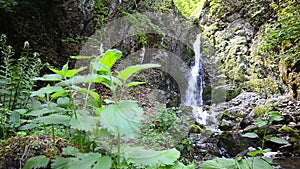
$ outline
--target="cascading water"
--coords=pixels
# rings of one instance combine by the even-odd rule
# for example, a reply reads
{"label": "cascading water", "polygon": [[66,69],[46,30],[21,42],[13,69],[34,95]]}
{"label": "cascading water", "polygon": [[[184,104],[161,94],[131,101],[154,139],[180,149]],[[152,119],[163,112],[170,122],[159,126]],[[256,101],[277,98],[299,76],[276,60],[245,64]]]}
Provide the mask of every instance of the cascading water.
{"label": "cascading water", "polygon": [[203,96],[202,98],[204,82],[203,79],[203,74],[204,74],[201,55],[201,34],[198,34],[194,43],[193,44],[193,48],[195,55],[195,62],[191,69],[188,83],[188,87],[186,91],[186,98],[184,103],[186,106],[190,106],[193,107],[193,113],[195,117],[197,122],[200,124],[206,124],[206,119],[208,115],[205,111],[204,113],[202,109],[203,103]]}

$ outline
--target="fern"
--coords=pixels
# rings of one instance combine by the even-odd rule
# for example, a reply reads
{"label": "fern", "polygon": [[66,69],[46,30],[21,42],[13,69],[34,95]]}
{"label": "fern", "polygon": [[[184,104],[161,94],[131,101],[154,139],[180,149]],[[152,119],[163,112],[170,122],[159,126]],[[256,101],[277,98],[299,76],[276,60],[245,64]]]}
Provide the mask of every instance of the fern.
{"label": "fern", "polygon": [[[18,109],[26,109],[30,98],[30,94],[34,86],[34,82],[30,79],[36,76],[38,76],[43,65],[38,57],[38,53],[33,53],[30,48],[28,42],[25,42],[22,52],[18,60],[14,58],[15,53],[13,47],[7,44],[7,39],[6,35],[1,35],[0,40],[0,57],[3,58],[0,62],[0,119],[1,129],[3,137],[1,138],[6,139],[8,135],[12,135],[15,131],[15,123],[9,120],[12,112]],[[10,129],[13,132],[9,132]]]}
{"label": "fern", "polygon": [[38,57],[38,53],[32,53],[28,42],[25,42],[23,50],[19,59],[11,58],[15,55],[13,48],[6,44],[6,36],[2,35],[0,39],[0,44],[1,56],[3,60],[0,66],[0,83],[1,85],[0,90],[0,94],[1,110],[13,110],[17,109],[26,108],[30,97],[29,97],[33,87],[34,87],[34,82],[29,79],[39,75],[40,71],[42,67],[42,63]]}

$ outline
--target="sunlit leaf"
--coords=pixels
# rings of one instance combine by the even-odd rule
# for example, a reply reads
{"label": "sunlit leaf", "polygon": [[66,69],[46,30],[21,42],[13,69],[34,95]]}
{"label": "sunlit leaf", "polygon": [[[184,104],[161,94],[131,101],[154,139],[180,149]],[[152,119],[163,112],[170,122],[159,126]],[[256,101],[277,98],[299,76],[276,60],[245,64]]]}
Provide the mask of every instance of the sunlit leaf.
{"label": "sunlit leaf", "polygon": [[96,57],[94,56],[70,56],[70,58],[75,59],[79,59],[77,60],[84,59],[91,59]]}
{"label": "sunlit leaf", "polygon": [[130,87],[137,86],[143,84],[145,84],[145,82],[129,82],[131,83],[127,83],[126,86],[126,87]]}
{"label": "sunlit leaf", "polygon": [[61,76],[66,76],[69,66],[68,68],[68,61],[62,68],[61,72],[64,74]]}
{"label": "sunlit leaf", "polygon": [[138,65],[130,66],[121,71],[117,76],[117,78],[121,79],[121,80],[125,81],[135,73],[139,72],[138,71],[147,69],[152,68],[157,68],[161,66],[157,64],[141,64],[143,65]]}
{"label": "sunlit leaf", "polygon": [[54,99],[58,97],[66,96],[67,92],[64,90],[62,91],[60,91],[56,92],[50,96],[53,100]]}
{"label": "sunlit leaf", "polygon": [[83,70],[87,69],[85,68],[87,67],[81,67],[78,69],[67,70],[67,71],[65,75],[66,77],[71,78],[72,77]]}
{"label": "sunlit leaf", "polygon": [[246,153],[250,156],[253,157],[257,155],[261,155],[266,152],[263,150],[257,150],[255,151]]}
{"label": "sunlit leaf", "polygon": [[117,60],[121,58],[122,54],[122,52],[118,50],[114,49],[112,50],[107,50],[103,56],[101,57],[100,62],[103,65],[109,68],[109,69],[114,65]]}
{"label": "sunlit leaf", "polygon": [[64,76],[63,72],[60,70],[59,70],[52,68],[48,68],[53,72],[57,74],[57,75]]}

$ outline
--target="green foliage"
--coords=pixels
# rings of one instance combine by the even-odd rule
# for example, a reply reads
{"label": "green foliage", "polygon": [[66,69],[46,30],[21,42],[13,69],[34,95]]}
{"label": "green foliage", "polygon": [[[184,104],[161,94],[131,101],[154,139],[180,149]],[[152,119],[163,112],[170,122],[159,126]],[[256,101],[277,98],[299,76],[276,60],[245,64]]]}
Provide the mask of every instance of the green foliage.
{"label": "green foliage", "polygon": [[[55,74],[45,75],[43,77],[35,78],[35,80],[52,81],[56,82],[53,87],[49,85],[31,93],[31,96],[40,100],[40,105],[26,114],[32,117],[31,124],[33,123],[37,126],[50,126],[52,132],[54,152],[56,152],[55,135],[56,129],[63,126],[65,130],[70,130],[81,131],[88,134],[93,133],[94,138],[100,137],[104,135],[108,136],[111,140],[111,147],[104,152],[108,152],[109,156],[103,156],[99,153],[81,153],[77,150],[73,148],[64,149],[63,154],[73,156],[69,158],[56,157],[52,166],[54,168],[97,168],[105,166],[108,168],[120,168],[128,165],[145,166],[149,166],[172,165],[179,157],[180,153],[175,149],[160,151],[151,150],[140,148],[135,148],[121,145],[121,139],[132,138],[137,138],[140,134],[140,128],[144,119],[143,111],[134,101],[122,99],[124,93],[128,87],[139,85],[145,82],[131,82],[130,80],[133,75],[139,71],[151,68],[156,68],[160,66],[156,64],[150,64],[130,66],[121,71],[115,75],[111,70],[116,61],[121,58],[122,54],[119,50],[109,50],[99,56],[89,57],[82,56],[72,57],[79,59],[90,59],[90,72],[85,75],[77,75],[86,68],[83,67],[78,69],[69,69],[67,64],[63,66],[61,70],[50,68]],[[98,94],[93,91],[90,87],[92,83],[101,83],[110,89],[113,95],[113,100],[107,101],[107,106],[103,106]],[[84,133],[82,137],[87,136]],[[81,85],[83,83],[88,85]],[[87,88],[81,86],[88,86]]]}
{"label": "green foliage", "polygon": [[235,159],[217,158],[216,158],[212,160],[205,161],[204,163],[200,165],[201,169],[226,169],[230,168],[235,169],[273,169],[272,165],[271,167],[271,162],[269,158],[253,157],[251,158],[247,158],[243,159],[239,158]]}
{"label": "green foliage", "polygon": [[[119,103],[107,106],[101,113],[101,125],[106,129],[112,133],[116,135],[119,134],[126,136],[130,138],[135,138],[139,135],[140,131],[139,127],[141,127],[141,120],[143,120],[143,110],[133,101],[123,100],[119,102]],[[122,124],[122,126],[119,125]]]}
{"label": "green foliage", "polygon": [[51,166],[52,168],[59,169],[79,169],[77,168],[94,169],[101,168],[106,169],[110,169],[112,164],[112,160],[111,157],[107,156],[103,156],[99,153],[81,153],[76,149],[73,147],[68,147],[63,149],[63,154],[65,155],[74,156],[69,158],[56,157],[55,161],[54,162]]}
{"label": "green foliage", "polygon": [[176,147],[180,152],[187,153],[191,152],[194,148],[195,140],[195,138],[193,137],[187,137],[183,139],[180,144],[176,145]]}
{"label": "green foliage", "polygon": [[168,130],[171,126],[175,124],[175,123],[178,119],[177,114],[181,113],[180,112],[177,107],[171,107],[173,108],[168,108],[162,109],[162,110],[155,122],[154,120],[155,125],[155,129],[161,132]]}
{"label": "green foliage", "polygon": [[146,11],[153,11],[158,12],[169,13],[170,11],[173,7],[173,1],[171,0],[152,0],[148,1],[139,1],[139,5],[138,3],[139,9],[142,9]]}
{"label": "green foliage", "polygon": [[131,23],[134,28],[135,34],[141,36],[148,30],[152,30],[161,35],[165,36],[165,33],[159,27],[159,26],[152,22],[147,16],[143,15],[142,14],[137,12],[137,13],[132,14],[125,12],[123,12],[123,15],[127,16],[124,18],[130,23]]}
{"label": "green foliage", "polygon": [[13,110],[26,107],[28,103],[30,94],[34,85],[34,82],[30,80],[31,78],[39,75],[42,65],[40,59],[38,58],[39,54],[35,52],[32,52],[27,41],[24,43],[24,47],[20,57],[17,59],[12,58],[14,54],[14,51],[12,47],[6,44],[6,36],[2,35],[0,39],[0,43],[1,57],[4,59],[1,61],[0,72],[0,84],[1,82],[0,92],[1,110]]}
{"label": "green foliage", "polygon": [[280,113],[273,111],[270,112],[266,110],[263,117],[261,117],[257,118],[256,122],[259,128],[263,130],[263,134],[262,139],[257,133],[251,132],[246,133],[242,135],[243,137],[252,138],[257,138],[261,140],[262,142],[262,146],[260,150],[257,150],[253,152],[248,152],[249,157],[251,158],[242,158],[240,157],[236,159],[214,158],[216,159],[206,161],[202,164],[199,166],[203,169],[218,169],[222,168],[227,169],[227,168],[242,169],[257,169],[255,168],[272,169],[273,162],[272,164],[272,158],[262,157],[256,157],[261,155],[264,153],[272,151],[269,149],[264,149],[264,145],[266,140],[279,144],[289,144],[286,140],[276,137],[270,136],[272,135],[267,135],[267,129],[268,125],[274,121],[279,121],[283,120],[283,116]]}
{"label": "green foliage", "polygon": [[18,5],[18,2],[14,0],[0,0],[0,11],[2,9],[9,12],[12,12],[12,9],[10,9],[14,6]]}
{"label": "green foliage", "polygon": [[268,125],[272,123],[274,121],[280,121],[284,119],[282,115],[278,112],[274,111],[270,111],[266,110],[263,117],[259,117],[256,119],[256,123],[259,128],[263,130],[263,134],[262,138],[257,134],[253,132],[249,132],[242,135],[243,137],[254,138],[259,138],[262,143],[262,150],[258,150],[255,152],[249,152],[248,155],[253,156],[260,155],[270,150],[267,150],[269,149],[264,150],[265,142],[266,140],[279,144],[288,144],[290,143],[281,138],[275,137],[271,135],[267,135],[267,131]]}
{"label": "green foliage", "polygon": [[0,139],[7,139],[9,132],[11,136],[14,135],[17,129],[23,122],[20,118],[26,111],[23,110],[27,108],[30,101],[30,93],[34,86],[34,82],[30,80],[33,76],[38,76],[43,65],[38,57],[39,54],[31,50],[27,41],[25,43],[21,55],[18,59],[13,58],[15,53],[12,47],[6,43],[7,38],[6,35],[1,35],[0,40],[0,55],[2,59],[0,62],[0,122],[1,126],[2,138]]}
{"label": "green foliage", "polygon": [[122,149],[122,156],[127,157],[128,164],[129,163],[133,163],[140,167],[143,166],[143,167],[148,166],[149,166],[170,165],[174,163],[179,157],[180,156],[180,152],[175,149],[165,150],[162,151],[146,150],[144,148],[138,147],[129,147]]}
{"label": "green foliage", "polygon": [[109,6],[111,2],[111,0],[94,0],[94,11],[95,9],[94,18],[97,23],[98,23],[98,27],[100,28],[106,24],[106,23],[110,21],[107,19],[109,14]]}
{"label": "green foliage", "polygon": [[199,18],[200,15],[206,1],[207,0],[192,0],[188,1],[184,0],[174,0],[174,2],[177,7],[181,12],[183,15],[189,18],[195,19]]}
{"label": "green foliage", "polygon": [[284,0],[279,2],[279,4],[272,3],[272,7],[277,13],[277,17],[278,19],[274,25],[268,29],[265,38],[264,36],[265,41],[262,48],[264,51],[275,50],[280,49],[280,57],[283,58],[284,62],[288,63],[289,65],[293,65],[300,57],[299,53],[300,49],[299,47],[300,41],[299,35],[300,33],[300,6],[298,1],[294,0]]}

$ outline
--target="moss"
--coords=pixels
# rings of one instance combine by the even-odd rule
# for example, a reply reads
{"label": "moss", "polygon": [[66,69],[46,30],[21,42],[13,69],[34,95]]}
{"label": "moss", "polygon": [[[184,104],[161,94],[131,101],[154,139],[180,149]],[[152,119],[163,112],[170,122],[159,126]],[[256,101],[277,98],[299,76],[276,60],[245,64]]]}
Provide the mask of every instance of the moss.
{"label": "moss", "polygon": [[266,97],[269,97],[274,94],[279,94],[280,92],[280,86],[279,86],[277,81],[271,78],[267,78],[259,79],[254,78],[247,81],[242,84],[242,89],[244,89],[246,91],[253,91],[258,93]]}
{"label": "moss", "polygon": [[270,106],[268,105],[257,105],[259,106],[255,107],[254,111],[253,109],[255,115],[261,117],[263,117],[268,110],[269,112]]}
{"label": "moss", "polygon": [[192,0],[188,1],[184,0],[174,0],[174,3],[184,16],[191,19],[195,19],[199,18],[199,17],[201,13],[202,9],[204,6],[206,2],[206,0]]}

